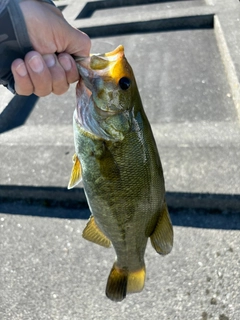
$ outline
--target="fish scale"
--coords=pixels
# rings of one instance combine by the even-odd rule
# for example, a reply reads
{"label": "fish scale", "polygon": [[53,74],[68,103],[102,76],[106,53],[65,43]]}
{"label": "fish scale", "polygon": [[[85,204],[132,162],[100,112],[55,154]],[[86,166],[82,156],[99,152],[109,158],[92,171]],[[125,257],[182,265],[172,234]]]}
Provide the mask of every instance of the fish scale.
{"label": "fish scale", "polygon": [[108,248],[112,244],[116,253],[116,258],[107,281],[106,292],[107,297],[114,301],[122,301],[128,293],[135,293],[143,290],[145,279],[145,268],[144,255],[149,236],[154,249],[160,254],[166,254],[171,251],[173,243],[173,230],[165,199],[165,192],[163,172],[159,155],[149,122],[144,111],[133,72],[124,54],[124,46],[119,46],[114,51],[81,59],[78,63],[78,69],[82,79],[77,86],[77,107],[74,113],[73,121],[75,148],[76,153],[73,158],[73,168],[68,188],[74,187],[82,179],[85,193],[92,214],[83,232],[83,238]]}

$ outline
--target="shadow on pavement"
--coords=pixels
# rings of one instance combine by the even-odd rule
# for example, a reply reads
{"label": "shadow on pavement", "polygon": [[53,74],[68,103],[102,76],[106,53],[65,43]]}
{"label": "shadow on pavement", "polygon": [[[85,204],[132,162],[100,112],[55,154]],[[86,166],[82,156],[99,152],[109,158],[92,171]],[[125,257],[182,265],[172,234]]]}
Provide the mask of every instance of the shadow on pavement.
{"label": "shadow on pavement", "polygon": [[240,230],[240,216],[239,211],[224,210],[224,211],[208,209],[193,209],[189,208],[179,209],[170,207],[169,209],[173,225],[176,226],[213,229],[232,230]]}
{"label": "shadow on pavement", "polygon": [[33,94],[30,96],[21,96],[15,95],[3,111],[0,116],[0,134],[13,129],[22,125],[23,125],[29,116],[36,103],[38,99],[38,97]]}
{"label": "shadow on pavement", "polygon": [[81,30],[86,33],[92,38],[105,37],[121,35],[133,34],[142,33],[165,32],[184,30],[203,29],[213,29],[213,22],[214,14],[207,14],[209,15],[193,16],[188,16],[182,17],[161,19],[155,20],[122,23],[118,24],[106,25],[86,27],[82,27]]}
{"label": "shadow on pavement", "polygon": [[[67,188],[47,187],[6,186],[5,186],[0,186],[0,213],[54,218],[67,219],[88,219],[90,212],[88,208],[85,196],[82,188],[77,188],[70,190],[65,189]],[[178,226],[201,228],[221,229],[228,230],[240,230],[240,195],[225,195],[189,193],[183,193],[167,192],[166,196],[173,225]]]}
{"label": "shadow on pavement", "polygon": [[178,1],[185,1],[183,0],[136,0],[132,1],[126,0],[104,0],[102,1],[97,1],[87,2],[79,14],[76,19],[80,19],[89,18],[93,15],[95,11],[113,8],[117,8],[125,6],[125,7],[130,6],[144,5],[157,3],[161,2],[161,3],[165,2]]}

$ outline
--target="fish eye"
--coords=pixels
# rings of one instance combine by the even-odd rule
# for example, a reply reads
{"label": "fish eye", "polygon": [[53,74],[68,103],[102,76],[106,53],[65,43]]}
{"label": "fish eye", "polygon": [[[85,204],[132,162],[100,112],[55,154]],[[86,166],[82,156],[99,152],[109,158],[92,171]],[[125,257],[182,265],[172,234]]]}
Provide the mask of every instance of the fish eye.
{"label": "fish eye", "polygon": [[122,77],[119,81],[119,85],[122,90],[127,90],[130,86],[131,82],[129,78],[126,77]]}

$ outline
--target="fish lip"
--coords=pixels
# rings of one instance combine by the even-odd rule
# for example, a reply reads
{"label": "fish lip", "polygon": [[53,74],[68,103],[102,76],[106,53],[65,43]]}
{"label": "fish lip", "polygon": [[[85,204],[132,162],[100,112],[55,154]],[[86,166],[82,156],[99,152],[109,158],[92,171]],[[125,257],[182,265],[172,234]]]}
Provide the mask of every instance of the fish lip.
{"label": "fish lip", "polygon": [[89,78],[93,79],[94,77],[94,71],[90,68],[83,65],[80,64],[82,63],[76,63],[77,68],[80,75],[84,82],[86,81],[89,82]]}
{"label": "fish lip", "polygon": [[96,103],[94,103],[94,107],[96,111],[98,114],[99,115],[105,118],[107,118],[109,116],[113,116],[121,113],[123,111],[119,110],[104,110],[98,107]]}
{"label": "fish lip", "polygon": [[[104,118],[106,118],[110,116],[114,116],[121,113],[121,110],[113,111],[109,111],[103,110],[98,107],[96,103],[94,103],[94,108],[98,115],[99,115]],[[78,120],[78,117],[80,121],[77,121],[81,124],[82,124],[82,119],[81,112],[77,112],[77,116],[76,119]],[[81,104],[79,102],[77,105],[77,109],[80,111],[82,108]],[[84,108],[87,108],[85,105]]]}
{"label": "fish lip", "polygon": [[[121,113],[121,110],[113,111],[109,111],[103,110],[98,107],[96,103],[94,103],[94,108],[97,114],[103,118],[104,119],[105,119],[111,116],[114,116]],[[80,118],[78,122],[81,124],[82,123],[82,119],[81,112],[77,112],[77,119],[78,117]],[[82,107],[79,102],[77,105],[77,109],[80,111],[82,108]],[[86,107],[87,106],[83,107],[86,108]]]}

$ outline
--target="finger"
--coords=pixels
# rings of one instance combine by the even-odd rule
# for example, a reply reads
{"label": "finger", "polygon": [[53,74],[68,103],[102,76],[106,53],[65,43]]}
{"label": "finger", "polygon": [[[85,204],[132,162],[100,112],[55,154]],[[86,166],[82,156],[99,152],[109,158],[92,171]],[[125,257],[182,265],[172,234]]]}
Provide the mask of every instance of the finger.
{"label": "finger", "polygon": [[17,59],[13,61],[11,68],[14,77],[15,83],[15,91],[20,95],[28,96],[32,94],[34,89],[33,85],[27,70],[25,63],[22,59]]}
{"label": "finger", "polygon": [[69,54],[65,53],[62,53],[58,55],[58,60],[60,64],[64,70],[66,75],[67,81],[70,84],[75,82],[79,80],[80,77],[79,74],[76,64],[73,58]]}
{"label": "finger", "polygon": [[32,82],[34,89],[33,91],[36,95],[41,97],[50,94],[52,91],[52,77],[50,72],[43,58],[39,53],[35,51],[30,51],[25,57],[25,63],[27,70]]}
{"label": "finger", "polygon": [[47,55],[43,55],[43,58],[50,71],[52,79],[52,92],[58,95],[65,93],[68,89],[69,88],[69,84],[67,80],[66,74],[64,70],[58,61],[58,60],[55,54],[45,54]]}

